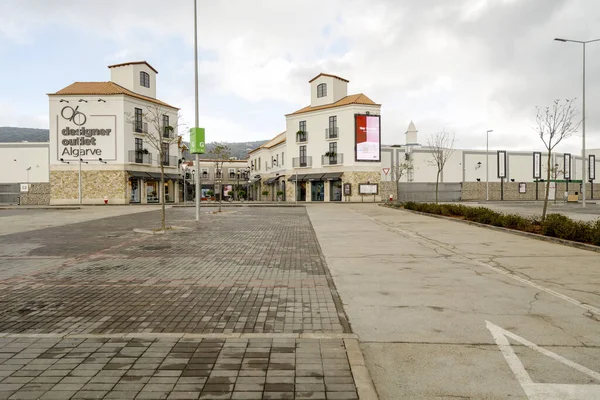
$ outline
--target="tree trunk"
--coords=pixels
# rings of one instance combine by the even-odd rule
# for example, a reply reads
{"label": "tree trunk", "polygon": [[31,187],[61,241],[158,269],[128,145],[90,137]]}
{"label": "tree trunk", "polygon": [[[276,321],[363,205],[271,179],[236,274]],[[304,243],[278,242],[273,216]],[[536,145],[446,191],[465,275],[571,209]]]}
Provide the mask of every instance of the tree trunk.
{"label": "tree trunk", "polygon": [[551,169],[550,171],[551,163],[551,150],[548,151],[547,166],[547,178],[545,194],[543,209],[542,218],[542,222],[544,222],[546,217],[547,208],[549,196],[550,182],[550,177]]}
{"label": "tree trunk", "polygon": [[440,171],[438,170],[436,177],[436,201],[435,199],[436,205],[438,202],[439,184]]}
{"label": "tree trunk", "polygon": [[161,193],[161,226],[163,231],[167,230],[166,229],[166,216],[165,197],[164,174],[164,166],[162,160],[162,153],[160,156],[160,168],[161,172],[160,185],[159,193]]}

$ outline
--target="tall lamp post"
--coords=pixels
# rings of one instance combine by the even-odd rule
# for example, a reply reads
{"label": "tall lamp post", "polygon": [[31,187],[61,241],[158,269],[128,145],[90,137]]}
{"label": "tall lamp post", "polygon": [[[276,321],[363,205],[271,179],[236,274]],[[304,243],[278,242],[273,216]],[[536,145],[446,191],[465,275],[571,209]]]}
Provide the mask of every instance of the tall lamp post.
{"label": "tall lamp post", "polygon": [[[195,127],[199,127],[199,111],[198,88],[198,60],[197,29],[197,0],[194,0],[194,56],[195,66],[194,70],[195,78]],[[195,165],[198,172],[194,180],[196,186],[195,199],[196,216],[196,221],[199,221],[200,217],[201,190],[200,173],[199,154],[195,154]]]}
{"label": "tall lamp post", "polygon": [[592,40],[584,41],[573,40],[561,38],[555,38],[554,41],[565,42],[570,42],[582,44],[583,50],[583,61],[582,66],[583,70],[582,93],[583,93],[582,102],[582,200],[582,207],[586,207],[586,153],[585,138],[586,126],[585,113],[586,109],[585,100],[585,65],[586,67],[585,58],[585,44],[600,41],[600,38]]}
{"label": "tall lamp post", "polygon": [[487,130],[486,135],[486,201],[489,201],[489,133],[493,132],[493,130]]}

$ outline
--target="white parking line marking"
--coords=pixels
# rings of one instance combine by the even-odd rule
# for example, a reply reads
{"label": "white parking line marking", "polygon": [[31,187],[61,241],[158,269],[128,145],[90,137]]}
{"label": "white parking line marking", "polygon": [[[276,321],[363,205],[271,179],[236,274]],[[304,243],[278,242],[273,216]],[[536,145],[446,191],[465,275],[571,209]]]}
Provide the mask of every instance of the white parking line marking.
{"label": "white parking line marking", "polygon": [[587,400],[600,399],[600,385],[560,384],[534,383],[524,367],[521,361],[515,353],[507,338],[510,338],[536,351],[561,363],[600,381],[600,373],[594,371],[543,348],[486,320],[486,326],[491,333],[513,373],[514,373],[525,393],[530,400]]}

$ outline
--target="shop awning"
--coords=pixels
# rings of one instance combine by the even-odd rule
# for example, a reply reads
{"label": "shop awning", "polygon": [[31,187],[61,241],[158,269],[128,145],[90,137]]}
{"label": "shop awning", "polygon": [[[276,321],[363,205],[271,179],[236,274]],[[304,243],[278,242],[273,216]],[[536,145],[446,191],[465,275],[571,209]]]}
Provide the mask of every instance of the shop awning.
{"label": "shop awning", "polygon": [[277,181],[278,179],[278,177],[272,177],[274,178],[270,178],[264,181],[264,184],[269,185],[270,185]]}
{"label": "shop awning", "polygon": [[288,181],[295,182],[297,177],[298,182],[302,182],[305,175],[306,174],[300,174],[296,175],[294,174],[288,178]]}
{"label": "shop awning", "polygon": [[130,176],[130,178],[148,178],[148,176],[146,172],[136,171],[127,171],[127,172]]}
{"label": "shop awning", "polygon": [[181,176],[177,174],[165,174],[165,179],[169,179],[175,181],[177,181],[182,180],[182,176]]}
{"label": "shop awning", "polygon": [[341,175],[342,177],[343,172],[337,172],[335,173],[327,173],[323,175],[322,179],[325,180],[332,181],[337,180],[341,180]]}
{"label": "shop awning", "polygon": [[161,175],[160,173],[150,172],[146,172],[147,176],[151,178],[151,179],[160,180]]}
{"label": "shop awning", "polygon": [[319,173],[317,174],[308,174],[303,177],[303,181],[317,181],[322,180],[322,178],[324,174],[323,173]]}

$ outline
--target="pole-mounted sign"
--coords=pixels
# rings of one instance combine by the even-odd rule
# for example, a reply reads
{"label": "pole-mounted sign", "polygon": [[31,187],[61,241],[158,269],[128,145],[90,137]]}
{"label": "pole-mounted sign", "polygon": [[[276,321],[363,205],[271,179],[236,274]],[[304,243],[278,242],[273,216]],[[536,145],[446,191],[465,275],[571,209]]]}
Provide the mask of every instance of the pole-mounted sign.
{"label": "pole-mounted sign", "polygon": [[190,128],[190,154],[205,154],[205,128]]}
{"label": "pole-mounted sign", "polygon": [[590,154],[589,156],[588,167],[588,173],[589,181],[594,181],[595,179],[595,156],[594,154]]}
{"label": "pole-mounted sign", "polygon": [[533,152],[533,179],[541,179],[541,152]]}
{"label": "pole-mounted sign", "polygon": [[564,153],[563,159],[564,163],[564,169],[563,167],[564,174],[564,178],[567,180],[571,179],[571,154],[569,153]]}
{"label": "pole-mounted sign", "polygon": [[498,151],[497,154],[498,178],[506,178],[507,174],[506,173],[506,151]]}

